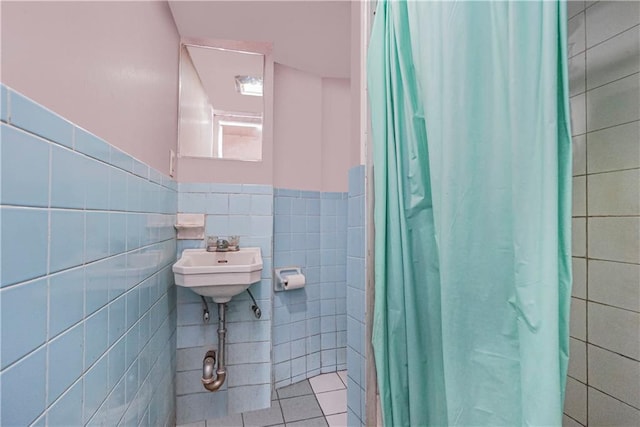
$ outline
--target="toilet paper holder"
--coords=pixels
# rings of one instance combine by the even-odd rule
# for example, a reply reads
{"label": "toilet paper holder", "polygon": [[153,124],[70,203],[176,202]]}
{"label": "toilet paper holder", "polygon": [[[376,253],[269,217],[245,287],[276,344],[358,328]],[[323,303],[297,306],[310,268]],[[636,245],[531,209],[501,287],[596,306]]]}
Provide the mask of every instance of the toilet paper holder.
{"label": "toilet paper holder", "polygon": [[287,276],[295,274],[302,274],[301,267],[283,267],[274,269],[276,279],[274,285],[274,291],[286,291],[285,286],[287,282]]}

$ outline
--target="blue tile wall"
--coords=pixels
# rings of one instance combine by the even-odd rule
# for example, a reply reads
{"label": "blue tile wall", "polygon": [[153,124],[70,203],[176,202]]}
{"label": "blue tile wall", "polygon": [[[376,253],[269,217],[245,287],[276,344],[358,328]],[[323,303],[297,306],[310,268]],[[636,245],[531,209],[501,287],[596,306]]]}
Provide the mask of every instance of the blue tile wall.
{"label": "blue tile wall", "polygon": [[171,267],[177,254],[174,227],[177,204],[177,186],[174,181],[2,84],[1,88],[0,139],[2,193],[0,197],[1,247],[0,308],[1,323],[0,378],[0,425],[173,425],[175,417],[174,395],[176,350],[176,294]]}
{"label": "blue tile wall", "polygon": [[10,114],[8,121],[14,126],[25,130],[30,133],[37,135],[51,141],[71,148],[73,145],[73,136],[74,126],[70,123],[46,108],[36,103],[14,91],[9,91],[8,96],[8,102]]}
{"label": "blue tile wall", "polygon": [[364,426],[366,421],[364,411],[366,399],[365,391],[366,387],[365,376],[366,363],[365,340],[365,249],[366,245],[365,232],[365,169],[362,165],[350,169],[349,174],[348,213],[347,240],[347,293],[346,302],[349,309],[347,313],[347,373],[348,377],[347,416],[349,426]]}
{"label": "blue tile wall", "polygon": [[[2,223],[1,250],[2,254],[1,261],[1,268],[0,287],[10,285],[45,275],[48,271],[48,251],[49,213],[47,209],[22,209],[18,207],[10,207],[3,205],[0,209],[0,219]],[[5,171],[4,167],[1,172],[3,183],[5,179]],[[0,143],[4,145],[4,138]]]}
{"label": "blue tile wall", "polygon": [[[177,423],[182,424],[223,417],[229,414],[270,407],[272,383],[271,347],[272,287],[273,190],[271,186],[238,184],[180,183],[178,211],[182,213],[206,213],[206,234],[219,236],[240,235],[240,245],[246,247],[256,246],[261,248],[263,260],[262,280],[250,288],[262,311],[261,319],[256,319],[251,309],[252,304],[247,293],[240,294],[227,304],[227,380],[220,391],[213,393],[207,391],[201,386],[202,360],[207,350],[217,348],[217,305],[209,299],[210,321],[206,325],[203,321],[203,310],[200,296],[184,288],[178,288],[177,372],[176,376],[177,414]],[[204,240],[178,240],[178,249],[181,254],[183,249],[204,247]]]}
{"label": "blue tile wall", "polygon": [[287,189],[275,189],[274,253],[274,267],[301,266],[306,278],[306,286],[302,289],[275,293],[273,322],[274,380],[277,388],[323,373],[346,369],[346,269],[347,193],[302,191]]}
{"label": "blue tile wall", "polygon": [[8,126],[2,126],[0,137],[3,141],[1,167],[6,174],[22,184],[18,186],[11,182],[3,180],[0,196],[2,205],[32,206],[37,207],[47,207],[49,203],[49,160],[50,144],[29,134]]}

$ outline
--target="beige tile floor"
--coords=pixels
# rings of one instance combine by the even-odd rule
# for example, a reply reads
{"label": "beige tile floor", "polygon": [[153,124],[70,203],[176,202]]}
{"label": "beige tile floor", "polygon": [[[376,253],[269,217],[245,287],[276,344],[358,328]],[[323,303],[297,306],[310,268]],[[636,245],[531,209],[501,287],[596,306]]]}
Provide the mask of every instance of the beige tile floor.
{"label": "beige tile floor", "polygon": [[347,425],[347,392],[346,388],[347,378],[346,370],[335,373],[323,374],[277,390],[269,408],[260,410],[231,415],[224,418],[212,419],[196,423],[186,424],[179,427],[265,427],[269,426],[280,427],[339,427]]}

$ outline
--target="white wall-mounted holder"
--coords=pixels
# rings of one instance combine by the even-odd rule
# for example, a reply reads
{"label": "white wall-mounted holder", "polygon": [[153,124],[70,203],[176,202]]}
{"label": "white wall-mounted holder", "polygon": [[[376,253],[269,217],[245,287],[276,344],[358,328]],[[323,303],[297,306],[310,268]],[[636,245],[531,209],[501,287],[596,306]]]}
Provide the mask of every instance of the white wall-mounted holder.
{"label": "white wall-mounted holder", "polygon": [[276,279],[274,282],[274,291],[286,291],[294,289],[299,289],[305,287],[306,279],[300,267],[284,267],[274,269]]}
{"label": "white wall-mounted holder", "polygon": [[205,222],[205,214],[184,214],[178,213],[176,221],[177,222],[174,226],[177,231],[177,240],[204,240]]}

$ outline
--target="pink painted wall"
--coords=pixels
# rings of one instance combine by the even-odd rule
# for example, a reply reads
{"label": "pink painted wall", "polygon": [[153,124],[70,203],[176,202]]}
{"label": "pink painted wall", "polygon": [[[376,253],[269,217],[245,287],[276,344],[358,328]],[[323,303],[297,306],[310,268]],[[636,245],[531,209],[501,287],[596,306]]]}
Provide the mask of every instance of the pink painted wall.
{"label": "pink painted wall", "polygon": [[[180,157],[178,161],[178,181],[183,182],[206,182],[271,184],[276,187],[318,191],[346,191],[348,187],[348,170],[351,165],[351,153],[353,144],[358,150],[358,141],[351,140],[350,128],[351,106],[351,87],[348,79],[323,79],[318,76],[279,64],[273,64],[268,54],[265,64],[265,117],[263,131],[263,162],[245,162],[230,160]],[[272,138],[268,130],[272,123]]]}
{"label": "pink painted wall", "polygon": [[273,184],[275,187],[308,190],[320,190],[322,185],[322,81],[320,77],[279,64],[275,64],[274,85],[275,94],[274,103],[274,178]]}
{"label": "pink painted wall", "polygon": [[2,73],[0,77],[4,83],[164,173],[169,172],[169,149],[176,150],[177,134],[179,36],[166,2],[2,2],[1,22],[2,26]]}
{"label": "pink painted wall", "polygon": [[322,80],[322,191],[348,191],[348,171],[351,165],[351,146],[358,146],[357,140],[352,143],[350,131],[351,125],[350,79],[333,79],[327,78]]}
{"label": "pink painted wall", "polygon": [[323,77],[342,78],[349,78],[349,60],[350,2],[342,0],[336,1],[301,1],[238,0],[234,1],[169,1],[180,34],[184,37],[204,37],[216,39],[262,41],[273,43],[273,53],[275,62]]}
{"label": "pink painted wall", "polygon": [[351,91],[349,79],[323,78],[276,63],[275,73],[274,132],[274,187],[319,191],[348,191],[348,170],[351,165],[350,158],[351,146],[359,143],[351,141]]}
{"label": "pink painted wall", "polygon": [[366,154],[366,140],[368,131],[367,127],[366,110],[367,95],[364,87],[366,83],[364,79],[366,64],[366,49],[361,48],[366,45],[363,29],[362,15],[366,8],[361,1],[351,0],[350,24],[350,83],[351,125],[350,129],[351,141],[349,152],[350,167],[356,166],[361,164],[365,164]]}

